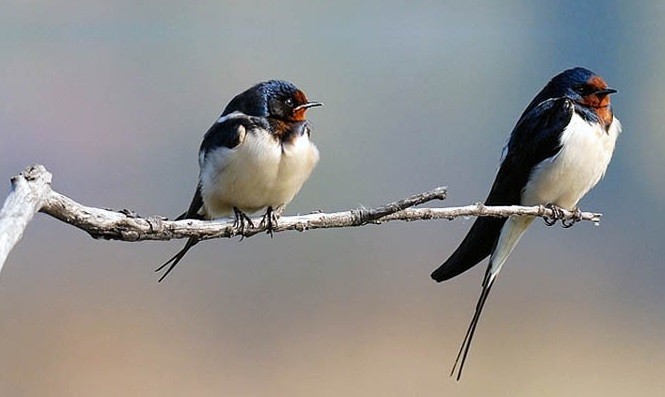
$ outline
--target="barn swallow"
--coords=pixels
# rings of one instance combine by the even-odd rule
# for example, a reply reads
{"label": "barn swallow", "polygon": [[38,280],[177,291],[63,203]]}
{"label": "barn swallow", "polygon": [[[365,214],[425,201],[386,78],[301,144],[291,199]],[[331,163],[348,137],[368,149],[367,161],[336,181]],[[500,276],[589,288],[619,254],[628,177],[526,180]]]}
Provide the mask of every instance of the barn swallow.
{"label": "barn swallow", "polygon": [[[497,174],[486,201],[485,205],[521,205],[526,206],[545,205],[560,213],[561,208],[579,213],[578,202],[604,175],[614,150],[616,140],[621,131],[621,124],[612,111],[609,95],[618,92],[608,86],[600,76],[584,68],[578,67],[561,72],[551,79],[526,108],[513,129],[504,151]],[[494,282],[509,255],[534,218],[530,217],[517,217],[501,218],[479,217],[454,253],[430,275],[437,283],[460,275],[490,255],[489,263],[482,284],[482,290],[471,321],[451,372],[452,377],[458,367],[457,380],[459,380],[484,305]]]}
{"label": "barn swallow", "polygon": [[[247,214],[266,209],[262,222],[271,235],[279,216],[287,204],[291,202],[311,173],[319,159],[318,149],[310,140],[311,128],[305,116],[308,109],[323,105],[322,103],[309,101],[304,93],[289,81],[271,80],[257,84],[234,97],[228,104],[221,115],[205,134],[199,150],[199,161],[200,171],[196,190],[188,210],[176,219],[212,219],[235,215],[235,225],[243,230],[247,224],[254,226]],[[199,240],[193,236],[187,242],[183,249],[158,268],[156,273],[169,266],[159,279],[160,283],[173,269],[184,256]]]}

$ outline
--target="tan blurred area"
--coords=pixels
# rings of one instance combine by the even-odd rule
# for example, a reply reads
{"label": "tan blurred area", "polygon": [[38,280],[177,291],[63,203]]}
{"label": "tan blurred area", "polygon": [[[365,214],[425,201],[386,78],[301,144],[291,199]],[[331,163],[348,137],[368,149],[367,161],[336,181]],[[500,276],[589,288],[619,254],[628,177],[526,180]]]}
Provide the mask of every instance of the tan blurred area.
{"label": "tan blurred area", "polygon": [[39,213],[9,258],[0,277],[0,396],[614,396],[663,394],[665,365],[665,304],[662,236],[665,162],[663,52],[665,9],[659,2],[567,2],[547,5],[522,2],[313,3],[211,2],[23,2],[10,0],[0,15],[0,178],[6,182],[1,198],[9,192],[9,178],[31,163],[43,163],[53,174],[53,188],[89,206],[132,209],[143,215],[176,216],[186,209],[197,181],[197,153],[202,135],[232,97],[258,81],[274,78],[289,79],[326,107],[309,111],[322,161],[286,212],[290,214],[370,207],[443,185],[449,186],[448,206],[481,202],[491,185],[504,141],[524,107],[551,76],[571,66],[585,66],[603,76],[619,93],[613,97],[614,110],[625,128],[605,179],[581,203],[582,209],[604,213],[600,226],[584,223],[565,230],[535,222],[504,267],[484,312],[460,383],[448,376],[479,294],[485,263],[453,280],[437,285],[428,276],[455,248],[474,220],[420,222],[256,236],[243,241],[221,239],[200,243],[161,285],[152,270],[179,250],[184,241],[131,243],[98,241],[71,227]]}

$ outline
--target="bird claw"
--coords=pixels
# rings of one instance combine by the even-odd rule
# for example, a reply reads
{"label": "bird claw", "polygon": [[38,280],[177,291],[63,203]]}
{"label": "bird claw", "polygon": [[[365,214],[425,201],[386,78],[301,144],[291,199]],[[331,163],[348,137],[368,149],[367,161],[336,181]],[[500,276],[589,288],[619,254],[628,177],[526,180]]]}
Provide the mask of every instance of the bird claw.
{"label": "bird claw", "polygon": [[563,228],[570,228],[576,223],[582,220],[582,213],[580,209],[576,207],[572,210],[573,214],[572,218],[568,220],[564,219],[565,216],[562,208],[553,204],[549,204],[545,207],[549,209],[553,212],[553,217],[543,217],[544,221],[547,226],[553,226],[560,219]]}
{"label": "bird claw", "polygon": [[562,227],[565,228],[569,228],[571,227],[576,223],[582,220],[582,214],[581,210],[577,207],[571,212],[573,212],[573,216],[570,220],[566,221],[567,220],[562,220]]}
{"label": "bird claw", "polygon": [[566,227],[563,220],[564,214],[562,208],[557,206],[553,204],[547,204],[545,207],[549,209],[553,212],[553,216],[552,217],[546,216],[543,217],[544,222],[547,226],[551,226],[555,225],[558,220],[562,220],[562,225],[563,223],[565,228]]}
{"label": "bird claw", "polygon": [[240,234],[241,236],[240,242],[245,238],[245,233],[247,229],[248,224],[251,228],[255,227],[250,217],[236,207],[233,207],[234,214],[235,216],[235,220],[233,226],[236,230],[236,234]]}
{"label": "bird claw", "polygon": [[270,234],[271,238],[274,236],[274,230],[277,226],[277,220],[279,213],[279,211],[274,210],[270,205],[263,217],[259,227],[266,227],[267,234]]}

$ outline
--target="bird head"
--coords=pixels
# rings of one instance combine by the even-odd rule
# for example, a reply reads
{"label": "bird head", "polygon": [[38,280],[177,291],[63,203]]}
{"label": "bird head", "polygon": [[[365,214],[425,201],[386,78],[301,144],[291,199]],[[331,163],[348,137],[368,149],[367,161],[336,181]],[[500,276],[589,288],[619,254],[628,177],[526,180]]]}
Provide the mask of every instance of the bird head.
{"label": "bird head", "polygon": [[610,94],[618,92],[614,89],[609,87],[602,77],[584,68],[575,68],[563,72],[560,76],[562,76],[562,85],[566,90],[565,96],[581,105],[593,108],[605,108],[610,106]]}
{"label": "bird head", "polygon": [[618,92],[614,89],[609,87],[603,78],[590,70],[580,67],[570,69],[566,70],[555,76],[542,90],[541,94],[545,93],[548,98],[565,97],[581,105],[594,108],[610,107],[610,99],[609,95]]}
{"label": "bird head", "polygon": [[322,106],[323,104],[319,102],[312,102],[307,99],[306,95],[293,84],[287,81],[281,80],[272,80],[259,83],[233,98],[227,106],[222,114],[223,116],[235,111],[239,111],[250,116],[263,117],[270,117],[285,121],[303,121],[307,110],[312,107]]}
{"label": "bird head", "polygon": [[613,116],[609,95],[618,92],[614,89],[609,87],[602,77],[587,69],[580,67],[576,67],[562,72],[552,78],[527,107],[522,116],[526,114],[541,103],[549,99],[565,97],[575,103],[591,112],[595,113],[600,121],[607,127],[612,122]]}

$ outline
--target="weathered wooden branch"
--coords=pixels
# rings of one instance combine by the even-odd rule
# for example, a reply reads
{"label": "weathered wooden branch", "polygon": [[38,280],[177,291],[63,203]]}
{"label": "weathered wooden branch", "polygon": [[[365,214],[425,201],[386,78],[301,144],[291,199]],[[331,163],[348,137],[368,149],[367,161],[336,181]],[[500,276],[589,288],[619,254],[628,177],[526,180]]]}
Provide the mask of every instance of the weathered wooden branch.
{"label": "weathered wooden branch", "polygon": [[[254,220],[255,227],[247,227],[244,232],[234,225],[233,218],[210,221],[188,220],[170,221],[161,216],[141,217],[128,210],[116,211],[85,206],[51,189],[51,175],[41,164],[30,167],[12,179],[12,190],[0,212],[0,270],[10,250],[19,239],[35,212],[41,211],[87,232],[94,238],[112,239],[126,241],[161,240],[194,237],[202,240],[223,237],[243,236],[250,237],[266,230],[258,218]],[[411,221],[437,219],[451,219],[470,216],[491,216],[498,217],[517,216],[558,217],[551,209],[545,207],[497,206],[489,207],[482,204],[447,208],[410,208],[434,200],[443,200],[446,196],[446,188],[441,187],[373,209],[357,209],[332,213],[318,213],[280,217],[274,232],[292,230],[303,231],[313,229],[350,227],[394,221]],[[601,214],[582,211],[580,220],[599,222]],[[558,218],[564,220],[572,220],[577,215],[564,209]]]}
{"label": "weathered wooden branch", "polygon": [[51,174],[47,172],[43,166],[37,165],[35,166],[26,168],[20,175],[16,176],[11,179],[12,187],[12,192],[6,199],[0,212],[0,271],[1,271],[7,256],[13,247],[22,236],[23,232],[34,215],[43,205],[45,201],[49,196],[51,178]]}

